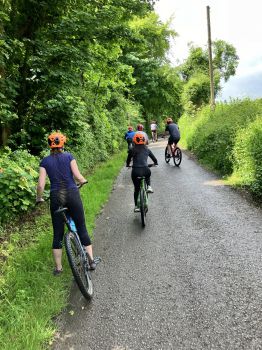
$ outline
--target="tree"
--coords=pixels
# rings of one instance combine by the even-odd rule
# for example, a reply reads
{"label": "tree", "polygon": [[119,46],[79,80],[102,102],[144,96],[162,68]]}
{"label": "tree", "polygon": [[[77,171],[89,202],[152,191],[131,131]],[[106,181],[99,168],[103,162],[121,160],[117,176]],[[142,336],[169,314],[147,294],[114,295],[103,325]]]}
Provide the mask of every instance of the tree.
{"label": "tree", "polygon": [[223,78],[226,82],[231,77],[229,76],[234,76],[236,72],[236,69],[238,65],[239,58],[237,54],[236,53],[236,49],[231,45],[222,40],[218,40],[213,42],[214,59],[213,60],[214,68],[219,71],[221,78]]}
{"label": "tree", "polygon": [[[183,64],[179,67],[179,71],[185,83],[183,94],[183,104],[188,107],[198,108],[204,104],[208,103],[210,97],[209,84],[209,68],[208,51],[198,47],[194,47],[191,43],[189,55]],[[216,96],[221,89],[221,81],[223,80],[227,81],[230,77],[235,74],[239,59],[233,46],[222,40],[213,41],[213,66],[214,72],[215,94]]]}
{"label": "tree", "polygon": [[123,61],[128,65],[133,67],[133,76],[135,80],[135,84],[130,87],[130,96],[140,103],[142,107],[143,118],[148,122],[152,118],[161,120],[162,117],[170,113],[177,116],[181,115],[181,104],[180,100],[181,84],[181,80],[176,69],[172,68],[166,58],[166,54],[169,48],[169,42],[171,38],[176,36],[176,32],[169,28],[169,23],[162,23],[159,18],[155,13],[150,13],[142,18],[135,18],[130,21],[130,39],[123,47]]}

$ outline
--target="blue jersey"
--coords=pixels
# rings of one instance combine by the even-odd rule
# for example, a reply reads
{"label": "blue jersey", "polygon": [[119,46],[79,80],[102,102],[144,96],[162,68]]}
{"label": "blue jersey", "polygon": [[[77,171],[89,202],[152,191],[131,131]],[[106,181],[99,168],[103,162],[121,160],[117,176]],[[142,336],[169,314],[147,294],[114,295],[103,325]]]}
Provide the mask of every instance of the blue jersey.
{"label": "blue jersey", "polygon": [[77,188],[77,186],[74,180],[70,164],[74,158],[71,153],[66,152],[56,153],[51,154],[43,159],[40,163],[40,167],[44,167],[50,180],[51,186],[51,191],[56,190],[66,189]]}
{"label": "blue jersey", "polygon": [[134,135],[135,135],[135,131],[127,131],[124,137],[126,141],[127,140],[133,139]]}

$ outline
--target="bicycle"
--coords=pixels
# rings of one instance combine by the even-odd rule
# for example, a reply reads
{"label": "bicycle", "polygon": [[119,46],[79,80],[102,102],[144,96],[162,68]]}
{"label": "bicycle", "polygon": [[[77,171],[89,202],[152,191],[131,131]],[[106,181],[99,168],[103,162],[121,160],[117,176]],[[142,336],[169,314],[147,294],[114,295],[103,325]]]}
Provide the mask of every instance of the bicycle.
{"label": "bicycle", "polygon": [[155,142],[157,142],[157,130],[151,130],[152,140],[153,144]]}
{"label": "bicycle", "polygon": [[[55,213],[63,216],[64,221],[68,229],[64,236],[65,248],[68,260],[75,280],[83,296],[89,301],[93,296],[94,291],[90,271],[89,261],[91,261],[90,257],[81,243],[80,239],[77,232],[75,224],[73,220],[70,216],[68,212],[68,208],[61,206]],[[98,257],[95,257],[94,260],[97,265],[102,259]],[[88,182],[82,184],[77,186],[79,189]]]}
{"label": "bicycle", "polygon": [[[146,225],[146,217],[148,210],[148,196],[147,187],[148,187],[145,180],[145,177],[143,176],[137,178],[141,180],[140,182],[140,186],[137,203],[138,207],[140,208],[141,220],[142,227],[145,227]],[[154,164],[148,164],[148,167],[152,167],[156,165]]]}
{"label": "bicycle", "polygon": [[[174,165],[178,167],[181,163],[182,159],[182,153],[181,149],[177,146],[175,148],[174,142],[171,146],[172,157],[173,159]],[[166,163],[169,163],[171,158],[168,153],[168,148],[166,145],[165,152],[165,159]]]}
{"label": "bicycle", "polygon": [[133,147],[133,144],[132,139],[127,139],[127,146],[128,144],[127,149],[128,147],[127,151],[128,153],[132,151]]}

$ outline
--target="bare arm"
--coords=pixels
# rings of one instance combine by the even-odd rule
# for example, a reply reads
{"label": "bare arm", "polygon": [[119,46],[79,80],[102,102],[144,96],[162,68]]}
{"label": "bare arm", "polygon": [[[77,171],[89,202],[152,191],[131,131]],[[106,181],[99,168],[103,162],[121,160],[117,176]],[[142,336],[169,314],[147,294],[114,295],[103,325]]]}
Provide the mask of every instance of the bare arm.
{"label": "bare arm", "polygon": [[73,159],[70,164],[73,175],[77,181],[81,184],[86,183],[84,182],[88,182],[87,181],[82,175],[79,170],[75,159]]}
{"label": "bare arm", "polygon": [[39,176],[37,188],[37,193],[36,200],[37,202],[42,201],[44,201],[42,197],[42,195],[44,191],[46,180],[46,172],[45,168],[41,167],[39,169]]}

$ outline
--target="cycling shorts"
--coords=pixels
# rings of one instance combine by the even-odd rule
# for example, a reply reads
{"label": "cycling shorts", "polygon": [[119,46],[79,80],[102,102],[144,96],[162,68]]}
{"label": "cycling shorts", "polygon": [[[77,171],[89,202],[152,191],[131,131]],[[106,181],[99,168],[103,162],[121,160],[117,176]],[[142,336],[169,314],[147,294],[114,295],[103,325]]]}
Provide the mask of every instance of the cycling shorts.
{"label": "cycling shorts", "polygon": [[179,142],[180,138],[175,138],[171,136],[170,136],[168,140],[168,144],[171,145],[174,143],[177,144]]}

